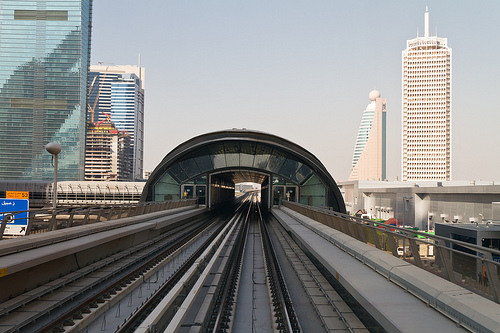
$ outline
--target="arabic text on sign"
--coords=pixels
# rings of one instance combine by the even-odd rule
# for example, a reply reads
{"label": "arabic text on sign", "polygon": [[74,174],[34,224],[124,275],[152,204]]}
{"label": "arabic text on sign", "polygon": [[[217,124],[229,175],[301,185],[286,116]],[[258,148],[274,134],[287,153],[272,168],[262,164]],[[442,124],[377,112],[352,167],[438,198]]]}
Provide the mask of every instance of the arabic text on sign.
{"label": "arabic text on sign", "polygon": [[6,198],[11,199],[29,199],[29,192],[27,191],[6,191]]}

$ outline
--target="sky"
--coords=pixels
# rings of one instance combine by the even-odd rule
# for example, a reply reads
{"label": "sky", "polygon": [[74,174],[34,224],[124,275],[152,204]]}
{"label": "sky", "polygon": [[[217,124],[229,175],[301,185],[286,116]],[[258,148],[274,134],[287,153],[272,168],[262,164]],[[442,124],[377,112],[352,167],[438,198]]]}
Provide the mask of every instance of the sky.
{"label": "sky", "polygon": [[194,0],[94,0],[91,64],[101,62],[119,65],[137,65],[140,53],[141,65],[146,68],[145,93],[145,170],[152,170],[176,146],[198,135],[233,128],[243,128],[271,133],[298,144],[319,158],[336,181],[348,180],[355,143],[363,111],[370,102],[368,94],[376,88],[387,101],[387,179],[391,181],[401,177],[401,143],[402,139],[401,76],[402,51],[406,48],[406,41],[423,35],[425,7],[429,6],[431,35],[448,38],[448,44],[452,49],[452,180],[500,180],[500,57],[500,0],[484,0],[476,2],[457,0],[420,1],[416,0],[341,1],[327,0],[298,1],[294,0],[209,0],[200,1]]}

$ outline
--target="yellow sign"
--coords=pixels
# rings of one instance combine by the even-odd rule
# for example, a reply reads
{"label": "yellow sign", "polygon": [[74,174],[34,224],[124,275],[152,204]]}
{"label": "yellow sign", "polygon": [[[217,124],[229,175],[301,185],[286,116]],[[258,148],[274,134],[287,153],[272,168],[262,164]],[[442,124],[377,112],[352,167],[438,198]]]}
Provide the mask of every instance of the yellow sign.
{"label": "yellow sign", "polygon": [[6,199],[29,199],[29,192],[27,191],[6,191]]}

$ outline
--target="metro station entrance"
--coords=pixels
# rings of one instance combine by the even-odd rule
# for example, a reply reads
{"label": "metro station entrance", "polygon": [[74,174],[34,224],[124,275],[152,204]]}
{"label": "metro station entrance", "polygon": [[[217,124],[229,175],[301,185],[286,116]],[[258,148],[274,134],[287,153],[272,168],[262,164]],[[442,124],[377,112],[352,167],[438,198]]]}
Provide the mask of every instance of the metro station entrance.
{"label": "metro station entrance", "polygon": [[235,184],[246,182],[261,184],[261,202],[269,208],[284,201],[295,202],[313,206],[328,207],[335,211],[345,213],[345,204],[339,189],[334,180],[319,160],[306,150],[287,140],[270,134],[242,129],[234,129],[200,135],[178,146],[165,157],[148,179],[140,201],[156,201],[198,198],[200,204],[205,204],[209,208],[233,199],[235,195]]}
{"label": "metro station entrance", "polygon": [[273,179],[273,205],[279,205],[282,201],[286,201],[299,202],[299,187],[295,184],[288,180],[282,177],[274,176]]}
{"label": "metro station entrance", "polygon": [[201,176],[180,186],[180,198],[187,199],[198,199],[198,204],[202,205],[206,205],[206,189],[207,185],[206,182],[207,176]]}

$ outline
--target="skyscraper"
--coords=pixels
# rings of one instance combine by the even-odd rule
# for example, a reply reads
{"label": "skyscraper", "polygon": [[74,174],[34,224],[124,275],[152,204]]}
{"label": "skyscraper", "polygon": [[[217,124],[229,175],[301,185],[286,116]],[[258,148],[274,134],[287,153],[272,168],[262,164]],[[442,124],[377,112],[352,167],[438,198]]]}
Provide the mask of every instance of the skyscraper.
{"label": "skyscraper", "polygon": [[130,135],[125,131],[119,131],[110,120],[103,120],[93,124],[89,124],[87,130],[85,168],[85,181],[132,181],[131,152]]}
{"label": "skyscraper", "polygon": [[380,93],[376,90],[372,90],[369,95],[371,102],[367,107],[363,114],[357,138],[353,157],[351,173],[349,180],[384,180],[386,177],[386,99],[382,99]]}
{"label": "skyscraper", "polygon": [[18,179],[33,180],[52,179],[54,171],[51,162],[52,156],[43,149],[47,143],[54,141],[61,144],[63,150],[59,155],[59,180],[84,180],[85,126],[87,91],[87,78],[90,54],[92,0],[72,0],[60,1],[38,0],[2,0],[0,4],[0,134],[0,179]]}
{"label": "skyscraper", "polygon": [[407,41],[407,47],[402,54],[402,108],[403,112],[402,181],[425,180],[451,180],[451,105],[452,83],[452,51],[447,44],[447,39],[429,35],[429,13],[426,8],[425,19],[425,30],[424,37],[418,37]]}
{"label": "skyscraper", "polygon": [[131,174],[134,180],[143,178],[143,171],[144,121],[144,79],[145,71],[143,67],[133,66],[110,66],[101,65],[90,67],[89,82],[90,86],[89,101],[89,109],[88,122],[102,121],[108,116],[118,131],[126,131],[130,135],[131,153]]}

